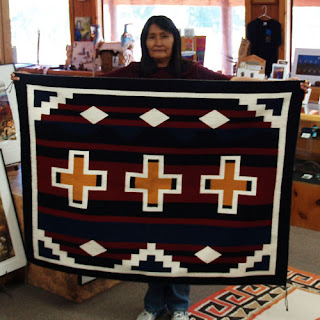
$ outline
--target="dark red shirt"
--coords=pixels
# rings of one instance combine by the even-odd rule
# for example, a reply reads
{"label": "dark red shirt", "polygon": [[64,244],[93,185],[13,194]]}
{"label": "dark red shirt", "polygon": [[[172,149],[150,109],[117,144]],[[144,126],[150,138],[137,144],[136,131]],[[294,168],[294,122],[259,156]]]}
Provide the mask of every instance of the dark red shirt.
{"label": "dark red shirt", "polygon": [[[224,74],[212,71],[204,67],[198,63],[193,63],[189,69],[181,75],[181,79],[190,79],[213,80],[230,80],[231,76],[224,75]],[[120,68],[104,74],[101,76],[106,77],[112,77],[135,78],[139,78],[139,72],[140,62],[133,62],[126,67]],[[178,78],[174,74],[173,75],[167,67],[158,68],[155,73],[148,75],[147,78],[172,79]]]}

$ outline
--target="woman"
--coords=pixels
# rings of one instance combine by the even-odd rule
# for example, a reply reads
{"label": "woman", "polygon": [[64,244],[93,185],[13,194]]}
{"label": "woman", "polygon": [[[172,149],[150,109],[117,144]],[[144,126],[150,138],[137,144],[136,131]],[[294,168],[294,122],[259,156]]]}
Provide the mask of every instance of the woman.
{"label": "woman", "polygon": [[[152,16],[146,23],[141,34],[141,43],[142,55],[141,62],[132,62],[129,66],[104,74],[104,76],[111,77],[144,78],[153,78],[170,79],[174,78],[187,79],[226,80],[231,80],[230,76],[225,75],[211,71],[198,64],[186,59],[182,59],[181,52],[181,40],[179,31],[171,20],[164,16]],[[154,320],[169,310],[172,316],[171,320],[189,320],[187,313],[190,302],[189,298],[190,286],[186,284],[154,283],[149,283],[147,292],[144,299],[145,309],[137,318],[137,320]]]}
{"label": "woman", "polygon": [[217,73],[203,67],[199,64],[193,62],[182,58],[181,53],[181,41],[180,34],[178,30],[170,19],[164,16],[152,16],[146,23],[141,34],[141,43],[142,55],[141,62],[132,62],[129,66],[112,71],[105,74],[102,76],[115,77],[140,78],[165,78],[170,79],[174,78],[189,79],[220,80],[228,80],[232,77]]}

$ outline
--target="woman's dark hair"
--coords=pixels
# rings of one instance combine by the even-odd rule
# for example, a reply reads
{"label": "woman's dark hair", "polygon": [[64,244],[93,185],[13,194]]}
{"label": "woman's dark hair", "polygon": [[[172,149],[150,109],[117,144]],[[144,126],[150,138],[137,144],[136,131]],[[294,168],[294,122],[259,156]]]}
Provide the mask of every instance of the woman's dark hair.
{"label": "woman's dark hair", "polygon": [[168,66],[170,71],[177,77],[179,78],[182,72],[186,71],[191,63],[191,61],[188,61],[182,58],[181,51],[181,39],[179,31],[176,27],[172,20],[165,16],[151,16],[145,24],[141,34],[140,42],[141,44],[142,54],[140,66],[140,75],[142,77],[155,72],[157,68],[156,62],[150,57],[146,43],[149,29],[152,24],[156,25],[160,28],[174,35],[174,41],[172,51],[172,55]]}

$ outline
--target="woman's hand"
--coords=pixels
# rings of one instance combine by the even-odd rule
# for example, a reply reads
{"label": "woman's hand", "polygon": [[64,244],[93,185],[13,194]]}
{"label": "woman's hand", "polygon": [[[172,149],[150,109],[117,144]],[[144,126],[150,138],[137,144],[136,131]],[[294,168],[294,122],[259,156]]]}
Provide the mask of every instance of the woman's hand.
{"label": "woman's hand", "polygon": [[300,83],[300,88],[306,93],[308,93],[308,89],[312,88],[311,87],[311,84],[309,80],[305,80],[305,81]]}
{"label": "woman's hand", "polygon": [[[306,80],[300,83],[300,85],[301,90],[302,90],[306,93],[308,93],[308,89],[312,87],[311,86],[310,80]],[[287,79],[290,80],[295,80],[299,81],[300,79],[296,77],[292,77],[292,78]]]}
{"label": "woman's hand", "polygon": [[16,73],[11,73],[11,80],[14,81],[19,81],[20,79],[20,77],[18,77],[14,74]]}

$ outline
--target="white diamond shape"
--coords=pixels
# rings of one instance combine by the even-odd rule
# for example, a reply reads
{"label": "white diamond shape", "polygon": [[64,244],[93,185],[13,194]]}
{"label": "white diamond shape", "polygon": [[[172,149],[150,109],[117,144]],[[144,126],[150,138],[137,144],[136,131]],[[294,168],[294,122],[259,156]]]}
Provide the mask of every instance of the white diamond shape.
{"label": "white diamond shape", "polygon": [[215,260],[221,256],[221,254],[210,247],[208,246],[204,248],[196,253],[195,254],[199,259],[208,264],[209,263]]}
{"label": "white diamond shape", "polygon": [[150,125],[154,127],[158,126],[160,124],[169,119],[169,117],[160,111],[155,108],[152,109],[139,117]]}
{"label": "white diamond shape", "polygon": [[199,118],[200,120],[210,127],[214,129],[219,127],[231,120],[216,110],[214,110]]}
{"label": "white diamond shape", "polygon": [[84,117],[86,119],[93,124],[95,124],[97,123],[108,116],[108,114],[106,113],[94,106],[93,106],[88,109],[80,113],[80,115]]}
{"label": "white diamond shape", "polygon": [[90,255],[92,256],[96,256],[102,253],[107,251],[106,249],[95,241],[93,240],[90,241],[85,243],[80,246],[80,248],[86,252]]}

